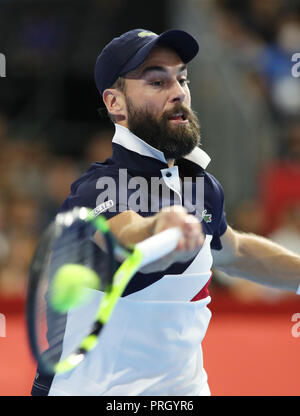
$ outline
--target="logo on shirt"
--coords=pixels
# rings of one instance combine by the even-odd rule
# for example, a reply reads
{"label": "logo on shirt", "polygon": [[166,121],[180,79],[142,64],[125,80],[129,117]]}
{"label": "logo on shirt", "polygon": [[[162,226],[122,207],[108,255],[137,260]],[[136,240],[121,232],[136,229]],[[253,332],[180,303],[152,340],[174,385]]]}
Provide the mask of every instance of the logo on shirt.
{"label": "logo on shirt", "polygon": [[105,211],[114,206],[114,204],[113,200],[108,200],[98,205],[93,211],[94,215],[97,216],[101,213]]}
{"label": "logo on shirt", "polygon": [[203,209],[202,216],[203,220],[207,223],[211,223],[212,221],[212,214],[208,214],[206,208],[204,211]]}

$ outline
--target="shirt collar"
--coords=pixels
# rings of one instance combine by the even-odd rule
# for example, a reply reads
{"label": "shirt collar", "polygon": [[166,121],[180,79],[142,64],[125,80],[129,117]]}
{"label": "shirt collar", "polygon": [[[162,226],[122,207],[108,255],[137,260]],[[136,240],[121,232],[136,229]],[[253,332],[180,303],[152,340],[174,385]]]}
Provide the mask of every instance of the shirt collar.
{"label": "shirt collar", "polygon": [[[143,156],[146,156],[154,158],[166,164],[168,163],[165,158],[164,153],[153,147],[135,135],[127,128],[118,124],[115,124],[115,134],[112,142],[120,145],[125,148],[129,150],[137,153]],[[195,147],[192,152],[183,158],[186,159],[200,166],[205,170],[211,160],[207,153],[198,147]]]}

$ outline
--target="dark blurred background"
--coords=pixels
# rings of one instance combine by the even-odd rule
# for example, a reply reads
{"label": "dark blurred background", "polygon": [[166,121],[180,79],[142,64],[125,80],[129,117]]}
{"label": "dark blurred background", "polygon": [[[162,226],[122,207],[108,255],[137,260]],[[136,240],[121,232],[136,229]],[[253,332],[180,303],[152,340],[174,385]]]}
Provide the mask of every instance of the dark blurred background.
{"label": "dark blurred background", "polygon": [[71,1],[24,1],[0,2],[0,49],[6,58],[6,78],[0,79],[0,133],[1,147],[0,234],[3,245],[0,272],[0,292],[21,292],[31,251],[41,231],[54,215],[58,207],[67,195],[72,182],[91,162],[104,160],[110,153],[112,136],[114,128],[107,118],[102,100],[95,86],[93,77],[95,61],[102,48],[113,38],[132,28],[145,27],[161,33],[166,25],[165,1],[157,3],[158,10],[148,3],[132,0],[117,0],[103,1],[99,0]]}
{"label": "dark blurred background", "polygon": [[[300,51],[300,0],[164,0],[148,2],[133,0],[30,0],[0,0],[0,52],[6,56],[6,77],[0,79],[0,312],[16,319],[23,313],[28,267],[39,236],[69,192],[70,184],[94,161],[103,161],[109,156],[114,127],[108,119],[93,79],[94,64],[102,48],[113,38],[130,29],[140,27],[159,33],[171,28],[187,29],[200,43],[200,53],[189,66],[193,107],[199,116],[202,132],[202,146],[213,159],[208,170],[223,184],[228,222],[236,229],[266,236],[300,254],[300,78],[292,76],[292,55]],[[228,316],[255,311],[263,316],[267,313],[286,312],[285,325],[275,335],[290,329],[290,315],[298,304],[294,295],[247,282],[238,278],[231,279],[214,269],[212,311]],[[0,393],[27,394],[27,389],[5,390],[8,373],[4,372],[0,384]],[[24,324],[15,332],[16,340],[24,329]],[[223,384],[216,388],[217,393],[227,391]],[[289,385],[288,393],[300,392]],[[285,369],[294,368],[291,363],[285,363]],[[211,338],[219,336],[219,332],[211,332]],[[0,337],[0,347],[6,346]],[[10,382],[16,387],[16,378]]]}

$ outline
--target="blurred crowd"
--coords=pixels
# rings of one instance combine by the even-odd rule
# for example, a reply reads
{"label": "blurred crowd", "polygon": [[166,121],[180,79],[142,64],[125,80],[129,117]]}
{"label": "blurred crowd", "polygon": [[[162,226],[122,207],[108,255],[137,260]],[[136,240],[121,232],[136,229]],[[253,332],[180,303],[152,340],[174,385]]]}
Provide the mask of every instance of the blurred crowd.
{"label": "blurred crowd", "polygon": [[[231,217],[233,227],[245,232],[251,232],[265,236],[293,251],[300,254],[300,77],[293,76],[292,69],[293,65],[292,56],[300,51],[300,0],[246,0],[242,2],[237,0],[216,0],[215,4],[217,10],[219,35],[227,45],[228,51],[234,59],[238,68],[245,74],[245,78],[251,89],[262,98],[269,108],[275,133],[274,140],[275,157],[268,165],[262,166],[257,175],[257,189],[255,197],[241,202],[236,208]],[[264,299],[268,300],[289,295],[282,292],[265,289],[261,286],[241,280],[232,282],[220,275],[220,282],[230,285],[230,289],[239,297],[248,300]]]}
{"label": "blurred crowd", "polygon": [[[300,254],[300,78],[293,77],[291,71],[292,65],[291,58],[294,53],[300,53],[300,0],[215,0],[218,34],[226,44],[227,51],[234,59],[238,68],[246,74],[245,79],[255,93],[260,95],[270,108],[273,123],[278,133],[274,139],[276,157],[268,166],[262,166],[257,175],[257,197],[242,201],[229,216],[231,225],[240,231],[251,232],[266,236]],[[54,216],[58,208],[68,194],[71,184],[92,162],[105,160],[111,151],[111,140],[114,128],[105,128],[89,138],[84,153],[78,159],[71,156],[57,156],[49,146],[51,139],[14,137],[10,128],[14,121],[0,114],[0,295],[5,296],[24,295],[29,265],[35,247],[41,232]],[[270,299],[270,291],[265,292],[260,286],[237,280],[234,285],[220,275],[220,286],[226,286],[239,297],[245,299]],[[274,291],[274,299],[283,296]]]}
{"label": "blurred crowd", "polygon": [[292,75],[292,55],[300,52],[300,0],[245,0],[241,2],[237,0],[216,0],[219,24],[219,35],[228,43],[228,51],[234,56],[236,63],[248,76],[248,80],[256,90],[258,94],[262,95],[272,111],[274,122],[282,127],[295,118],[299,120],[300,108],[300,80]]}
{"label": "blurred crowd", "polygon": [[111,144],[112,132],[108,129],[102,130],[90,137],[86,146],[86,150],[80,159],[56,155],[49,148],[46,141],[42,139],[33,141],[28,139],[12,137],[9,132],[9,123],[4,116],[0,114],[0,257],[0,295],[8,297],[23,297],[26,289],[29,265],[35,248],[41,233],[53,218],[61,204],[69,193],[71,183],[95,160],[104,161],[111,153]]}

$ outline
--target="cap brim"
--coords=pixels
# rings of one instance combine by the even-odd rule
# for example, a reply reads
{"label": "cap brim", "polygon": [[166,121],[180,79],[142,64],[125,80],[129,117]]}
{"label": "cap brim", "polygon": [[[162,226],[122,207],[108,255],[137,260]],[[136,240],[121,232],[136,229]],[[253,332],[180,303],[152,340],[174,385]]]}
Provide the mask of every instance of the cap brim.
{"label": "cap brim", "polygon": [[173,29],[165,32],[158,36],[154,38],[140,49],[138,51],[127,63],[121,71],[120,76],[123,76],[129,72],[135,69],[144,62],[154,47],[154,46],[158,44],[168,46],[175,50],[184,63],[190,62],[197,54],[199,50],[199,46],[195,38],[186,32],[185,31]]}

